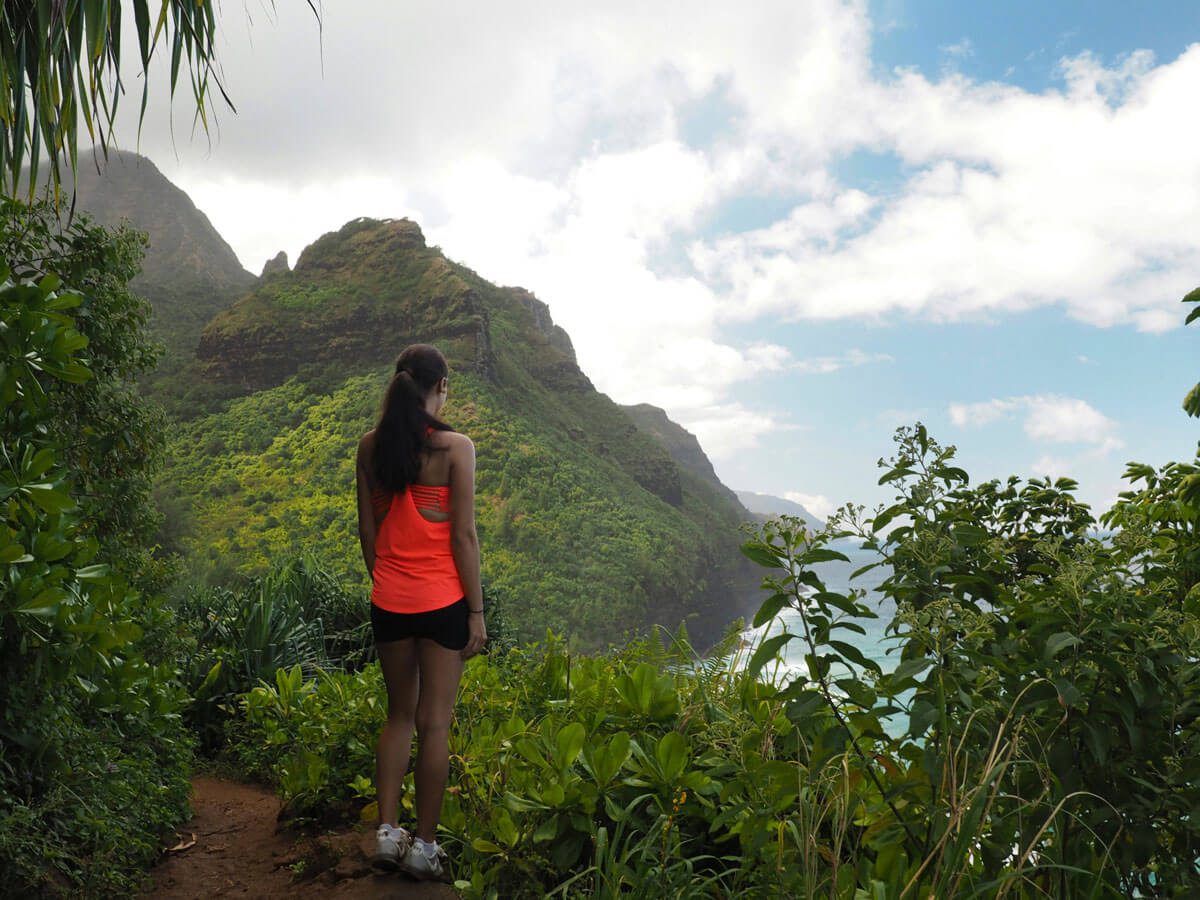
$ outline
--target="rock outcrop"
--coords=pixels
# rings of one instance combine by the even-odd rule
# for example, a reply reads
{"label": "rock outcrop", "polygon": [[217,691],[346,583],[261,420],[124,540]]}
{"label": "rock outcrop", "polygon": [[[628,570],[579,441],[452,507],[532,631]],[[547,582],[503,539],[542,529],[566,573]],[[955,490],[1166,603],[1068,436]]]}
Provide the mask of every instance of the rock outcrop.
{"label": "rock outcrop", "polygon": [[280,250],[276,255],[265,263],[260,277],[267,278],[274,275],[285,274],[291,271],[289,265],[286,251]]}
{"label": "rock outcrop", "polygon": [[670,419],[662,408],[647,404],[639,404],[622,407],[640,430],[651,436],[666,448],[675,462],[703,479],[740,507],[737,495],[720,481],[709,459],[694,435]]}

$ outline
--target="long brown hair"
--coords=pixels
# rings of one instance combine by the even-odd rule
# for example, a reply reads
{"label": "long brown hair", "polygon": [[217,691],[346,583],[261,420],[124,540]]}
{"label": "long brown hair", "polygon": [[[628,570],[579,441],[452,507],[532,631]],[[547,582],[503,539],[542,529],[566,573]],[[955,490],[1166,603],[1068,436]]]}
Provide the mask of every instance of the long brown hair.
{"label": "long brown hair", "polygon": [[399,494],[417,479],[421,466],[421,453],[427,447],[426,436],[429,430],[454,431],[451,427],[428,413],[424,404],[426,395],[448,374],[447,362],[441,352],[431,345],[415,344],[404,349],[396,360],[395,372],[387,387],[376,429],[374,471],[380,486]]}

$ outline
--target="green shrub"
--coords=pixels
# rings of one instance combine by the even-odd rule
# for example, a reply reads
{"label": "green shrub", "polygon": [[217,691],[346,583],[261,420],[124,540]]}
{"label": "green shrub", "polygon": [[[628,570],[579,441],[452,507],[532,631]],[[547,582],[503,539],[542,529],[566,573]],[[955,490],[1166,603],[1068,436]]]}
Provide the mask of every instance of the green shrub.
{"label": "green shrub", "polygon": [[[756,625],[783,624],[744,658],[732,639],[707,661],[695,660],[685,636],[638,641],[604,656],[575,655],[557,637],[473,660],[467,666],[451,738],[452,774],[440,825],[466,896],[758,896],[801,897],[1187,896],[1197,889],[1196,797],[1200,733],[1200,590],[1191,579],[1197,511],[1179,499],[1188,468],[1132,469],[1149,487],[1122,498],[1110,520],[1124,527],[1103,542],[1091,534],[1092,516],[1072,497],[1072,482],[988,482],[970,489],[952,454],[919,428],[899,432],[899,451],[882,480],[898,487],[897,503],[870,516],[848,507],[819,535],[784,517],[755,532],[744,553],[769,571]],[[234,746],[245,767],[275,780],[296,814],[351,821],[372,795],[373,741],[384,718],[385,692],[374,666],[355,674],[283,672],[243,697]],[[841,557],[829,540],[854,534],[892,569],[881,589],[895,601],[900,658],[886,673],[843,636],[874,616],[860,592],[830,592],[813,571],[815,564]],[[800,671],[779,666],[782,650],[798,641],[803,649]]]}
{"label": "green shrub", "polygon": [[309,677],[321,670],[357,670],[373,655],[366,598],[343,589],[338,579],[308,555],[289,558],[267,574],[247,580],[240,590],[217,586],[191,589],[178,603],[175,615],[192,626],[192,639],[180,660],[195,700],[189,712],[189,722],[197,732],[206,751],[213,752],[223,740],[225,722],[233,708],[233,698],[263,681],[273,684],[277,671],[299,666]]}
{"label": "green shrub", "polygon": [[[78,224],[62,234],[51,234],[51,213],[5,202],[3,246],[15,268],[0,267],[0,416],[4,441],[0,453],[0,794],[0,884],[16,895],[128,895],[163,829],[186,817],[191,744],[178,717],[184,698],[175,669],[163,661],[174,657],[175,632],[153,593],[161,574],[137,540],[147,532],[145,458],[156,443],[152,420],[132,397],[127,382],[145,356],[138,305],[130,300],[123,281],[131,274],[131,238]],[[82,293],[67,292],[55,270],[71,276]],[[87,367],[80,356],[89,347]]]}

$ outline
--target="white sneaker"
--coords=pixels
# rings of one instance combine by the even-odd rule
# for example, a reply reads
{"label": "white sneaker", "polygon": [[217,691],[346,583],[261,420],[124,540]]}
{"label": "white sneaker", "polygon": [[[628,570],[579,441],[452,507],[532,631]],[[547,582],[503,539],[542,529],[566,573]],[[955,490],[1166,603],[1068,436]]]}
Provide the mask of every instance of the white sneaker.
{"label": "white sneaker", "polygon": [[[400,866],[416,879],[449,882],[449,863],[447,855],[436,843],[428,844],[419,838],[414,838]],[[429,849],[434,851],[431,855]]]}
{"label": "white sneaker", "polygon": [[391,872],[399,869],[410,848],[412,841],[411,835],[404,828],[396,828],[386,825],[381,825],[376,831],[376,847],[375,852],[370,859],[370,866],[379,871]]}

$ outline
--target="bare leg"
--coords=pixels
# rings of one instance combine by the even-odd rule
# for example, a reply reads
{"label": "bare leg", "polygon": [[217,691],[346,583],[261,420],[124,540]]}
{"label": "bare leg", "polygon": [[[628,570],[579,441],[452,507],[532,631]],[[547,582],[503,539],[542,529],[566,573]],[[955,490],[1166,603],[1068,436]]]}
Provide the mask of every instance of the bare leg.
{"label": "bare leg", "polygon": [[417,823],[416,836],[427,842],[434,842],[449,768],[448,736],[463,665],[461,651],[447,649],[429,639],[420,639],[418,650],[420,670],[420,692],[415,715],[419,748],[415,772]]}
{"label": "bare leg", "polygon": [[401,790],[409,765],[420,684],[417,647],[418,639],[409,639],[380,643],[377,648],[388,696],[388,714],[377,745],[377,762],[376,781],[380,824],[399,825],[398,816]]}

